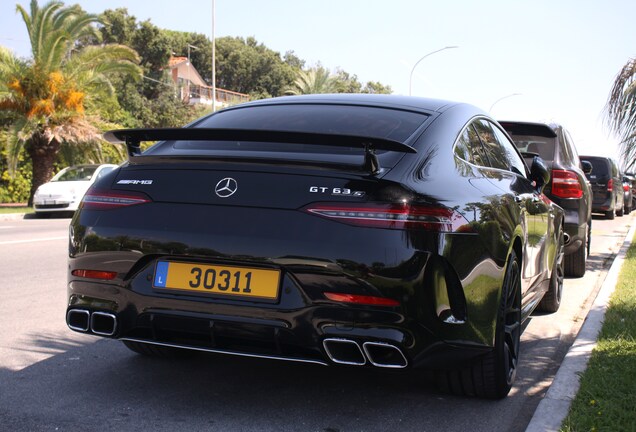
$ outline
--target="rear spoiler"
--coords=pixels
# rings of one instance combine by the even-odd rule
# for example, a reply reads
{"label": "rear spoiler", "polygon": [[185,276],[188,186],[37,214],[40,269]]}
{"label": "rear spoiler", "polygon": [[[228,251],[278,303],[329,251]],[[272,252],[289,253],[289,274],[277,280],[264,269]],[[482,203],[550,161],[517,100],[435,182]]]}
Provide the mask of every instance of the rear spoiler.
{"label": "rear spoiler", "polygon": [[161,128],[157,129],[124,129],[108,131],[102,137],[110,143],[125,143],[129,157],[141,156],[140,142],[145,141],[163,141],[167,140],[198,141],[236,141],[310,144],[341,147],[359,147],[365,150],[365,157],[362,169],[374,174],[378,172],[380,168],[375,150],[385,150],[406,153],[418,153],[414,148],[401,142],[387,139],[350,135],[264,130],[228,129],[196,128]]}

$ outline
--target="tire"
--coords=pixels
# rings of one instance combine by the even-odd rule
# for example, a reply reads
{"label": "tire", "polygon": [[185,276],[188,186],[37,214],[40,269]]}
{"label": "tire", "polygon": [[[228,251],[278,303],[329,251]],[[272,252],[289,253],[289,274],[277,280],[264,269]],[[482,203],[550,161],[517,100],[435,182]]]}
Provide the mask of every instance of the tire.
{"label": "tire", "polygon": [[540,302],[537,308],[538,311],[552,313],[557,312],[560,306],[563,290],[564,268],[564,237],[562,229],[558,238],[557,251],[548,290]]}
{"label": "tire", "polygon": [[587,245],[586,256],[589,257],[591,249],[591,244],[592,238],[591,234],[592,228],[592,224],[591,219],[588,223],[587,230]]}
{"label": "tire", "polygon": [[589,255],[590,237],[591,226],[589,223],[584,242],[582,245],[572,253],[564,256],[564,273],[566,277],[570,277],[579,278],[584,276],[586,271],[586,266],[587,256]]}
{"label": "tire", "polygon": [[605,212],[605,215],[606,219],[611,220],[613,220],[615,218],[615,214],[614,210],[610,210],[610,211]]}
{"label": "tire", "polygon": [[195,351],[146,343],[125,340],[121,342],[129,349],[135,353],[150,357],[170,359],[179,358],[183,358],[192,356],[197,353]]}
{"label": "tire", "polygon": [[616,215],[619,217],[622,217],[624,214],[624,208],[622,205],[619,210],[616,211]]}
{"label": "tire", "polygon": [[493,399],[500,399],[505,397],[509,392],[515,380],[519,357],[521,326],[521,277],[519,260],[514,250],[509,257],[502,288],[500,304],[497,312],[494,348],[487,354],[477,359],[468,368],[446,371],[437,375],[437,384],[443,391],[468,396],[475,396]]}

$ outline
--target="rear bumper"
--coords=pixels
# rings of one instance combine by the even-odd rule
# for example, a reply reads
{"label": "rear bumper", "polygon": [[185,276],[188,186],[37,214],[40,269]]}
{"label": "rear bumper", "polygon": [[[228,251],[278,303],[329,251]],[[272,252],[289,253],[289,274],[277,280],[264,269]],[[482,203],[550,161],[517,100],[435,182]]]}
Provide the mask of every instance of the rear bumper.
{"label": "rear bumper", "polygon": [[566,238],[565,249],[565,254],[568,255],[575,252],[583,245],[588,228],[586,217],[577,209],[569,209],[565,211],[565,216],[564,229]]}
{"label": "rear bumper", "polygon": [[[285,310],[255,307],[203,304],[186,300],[149,297],[108,284],[74,281],[69,284],[69,304],[67,310],[67,323],[72,330],[97,336],[209,352],[328,365],[341,364],[357,366],[399,369],[412,368],[445,368],[465,364],[472,359],[489,351],[492,347],[485,341],[469,341],[458,335],[465,334],[464,324],[424,323],[405,316],[404,308],[350,307],[346,305],[312,302],[299,309]],[[434,334],[431,328],[447,326],[446,332]],[[444,340],[444,333],[450,340]]]}
{"label": "rear bumper", "polygon": [[[349,363],[364,365],[382,364],[364,351],[381,351],[395,367],[445,367],[466,361],[491,350],[508,246],[501,235],[493,239],[491,229],[475,233],[447,233],[355,227],[295,211],[260,209],[256,218],[253,209],[192,206],[182,211],[154,211],[150,217],[134,207],[116,212],[79,211],[70,226],[68,310],[80,323],[70,323],[73,330],[111,338],[184,347],[199,350],[328,364]],[[277,300],[239,299],[219,294],[169,291],[153,287],[157,260],[281,270]],[[399,306],[374,306],[329,300],[324,292],[345,293],[391,299]],[[84,278],[71,274],[76,268],[117,273],[111,282]],[[330,353],[324,342],[335,338],[334,349],[355,357],[341,361]],[[96,312],[108,315],[99,315],[97,332],[90,321]],[[134,220],[143,220],[143,228],[128,226]],[[164,226],[179,227],[166,232]]]}

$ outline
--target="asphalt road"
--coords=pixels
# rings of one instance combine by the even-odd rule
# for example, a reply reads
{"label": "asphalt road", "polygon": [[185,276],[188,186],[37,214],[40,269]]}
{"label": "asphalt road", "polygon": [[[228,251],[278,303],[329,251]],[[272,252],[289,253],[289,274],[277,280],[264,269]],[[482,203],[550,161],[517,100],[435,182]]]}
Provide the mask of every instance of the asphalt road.
{"label": "asphalt road", "polygon": [[549,386],[560,362],[571,344],[610,265],[636,214],[612,220],[594,219],[591,254],[585,278],[566,280],[562,309],[554,315],[534,315],[522,336],[522,359],[516,385],[506,400],[494,401],[455,397],[440,393],[418,376],[348,368],[337,368],[207,354],[180,360],[155,360],[136,355],[116,341],[96,338],[70,331],[65,324],[67,236],[68,219],[50,219],[0,220],[0,430],[13,431],[296,431],[337,432],[364,431],[524,431],[537,405]]}

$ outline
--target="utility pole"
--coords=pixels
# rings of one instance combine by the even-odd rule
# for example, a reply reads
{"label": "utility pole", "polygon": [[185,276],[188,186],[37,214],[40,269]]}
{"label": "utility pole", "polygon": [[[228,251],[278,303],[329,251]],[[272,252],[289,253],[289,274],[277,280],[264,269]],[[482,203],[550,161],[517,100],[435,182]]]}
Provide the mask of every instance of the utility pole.
{"label": "utility pole", "polygon": [[211,39],[212,45],[212,111],[215,112],[216,108],[216,84],[215,61],[215,0],[212,0],[212,35]]}

